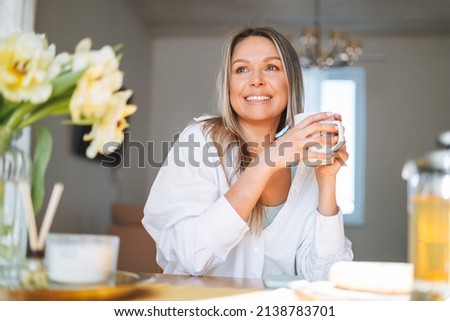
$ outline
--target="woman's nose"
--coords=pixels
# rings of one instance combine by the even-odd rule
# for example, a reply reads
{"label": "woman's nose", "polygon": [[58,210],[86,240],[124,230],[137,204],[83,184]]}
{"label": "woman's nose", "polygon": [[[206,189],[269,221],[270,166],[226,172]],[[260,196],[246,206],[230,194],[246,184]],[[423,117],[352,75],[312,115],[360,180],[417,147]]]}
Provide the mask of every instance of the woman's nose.
{"label": "woman's nose", "polygon": [[265,80],[261,72],[257,71],[255,71],[254,73],[253,71],[250,81],[250,85],[253,86],[257,87],[265,85]]}

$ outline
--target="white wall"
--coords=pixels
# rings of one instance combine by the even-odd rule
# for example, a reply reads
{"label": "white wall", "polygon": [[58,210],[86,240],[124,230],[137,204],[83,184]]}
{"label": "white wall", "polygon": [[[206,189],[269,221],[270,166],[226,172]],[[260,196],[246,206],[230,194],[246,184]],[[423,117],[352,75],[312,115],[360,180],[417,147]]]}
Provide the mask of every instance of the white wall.
{"label": "white wall", "polygon": [[[444,37],[395,37],[389,38],[363,37],[365,53],[384,53],[386,61],[377,63],[361,63],[367,70],[366,223],[361,227],[347,229],[347,233],[352,242],[357,260],[406,261],[406,187],[400,176],[402,166],[408,157],[433,149],[436,134],[450,128],[450,95],[448,75],[450,68],[450,36]],[[96,47],[106,44],[125,43],[122,67],[126,71],[125,84],[135,91],[135,102],[139,107],[137,114],[131,118],[131,139],[135,141],[155,141],[155,156],[146,148],[145,153],[157,160],[161,160],[161,142],[171,140],[194,116],[211,111],[211,102],[224,39],[220,36],[150,38],[120,0],[75,1],[39,0],[37,10],[36,30],[47,33],[51,42],[56,43],[58,50],[72,50],[76,43],[85,36],[91,36]],[[99,168],[98,164],[75,156],[71,151],[71,128],[62,126],[54,120],[46,122],[54,133],[55,145],[47,179],[47,191],[57,181],[64,181],[66,187],[54,228],[59,231],[103,232],[109,223],[109,209],[111,202],[117,200],[140,204],[144,203],[157,169],[148,165],[144,168],[137,168],[136,150],[132,150],[132,168],[112,171]]]}

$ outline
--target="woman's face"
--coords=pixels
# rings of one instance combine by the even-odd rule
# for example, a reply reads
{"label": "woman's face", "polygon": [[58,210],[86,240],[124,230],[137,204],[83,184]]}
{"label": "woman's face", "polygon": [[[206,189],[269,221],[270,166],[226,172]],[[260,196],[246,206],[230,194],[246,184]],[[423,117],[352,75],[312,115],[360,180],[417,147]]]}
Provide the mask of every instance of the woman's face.
{"label": "woman's face", "polygon": [[288,100],[288,84],[286,75],[281,58],[276,49],[275,45],[268,38],[257,36],[250,36],[237,44],[232,52],[229,85],[230,102],[233,109],[237,114],[241,123],[259,123],[263,122],[273,126],[277,126],[282,112],[286,108]]}

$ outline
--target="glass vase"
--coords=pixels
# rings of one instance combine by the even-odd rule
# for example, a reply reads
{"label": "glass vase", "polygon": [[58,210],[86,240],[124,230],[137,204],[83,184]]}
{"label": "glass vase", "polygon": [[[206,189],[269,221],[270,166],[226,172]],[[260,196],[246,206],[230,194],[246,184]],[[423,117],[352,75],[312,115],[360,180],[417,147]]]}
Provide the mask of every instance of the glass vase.
{"label": "glass vase", "polygon": [[6,128],[0,127],[0,287],[7,288],[20,286],[19,278],[20,266],[24,262],[26,254],[27,242],[26,222],[21,195],[19,188],[19,182],[30,182],[31,161],[29,155],[16,146],[16,142],[21,132],[12,132]]}

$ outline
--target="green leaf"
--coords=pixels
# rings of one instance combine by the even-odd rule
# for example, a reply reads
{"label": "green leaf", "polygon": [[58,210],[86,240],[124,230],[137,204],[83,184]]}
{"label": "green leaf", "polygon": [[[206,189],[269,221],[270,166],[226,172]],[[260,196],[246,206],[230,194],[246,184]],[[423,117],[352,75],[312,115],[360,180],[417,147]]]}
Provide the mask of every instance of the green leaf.
{"label": "green leaf", "polygon": [[17,127],[23,120],[26,115],[35,109],[40,105],[36,105],[29,102],[25,103],[22,103],[19,105],[17,107],[6,119],[5,126],[13,129],[17,129]]}
{"label": "green leaf", "polygon": [[115,53],[116,53],[124,47],[123,44],[119,43],[119,44],[114,45],[112,48]]}
{"label": "green leaf", "polygon": [[2,103],[0,105],[0,121],[3,123],[5,123],[9,116],[16,110],[20,108],[23,104],[24,103],[14,103],[4,98],[0,98],[1,101],[2,99]]}
{"label": "green leaf", "polygon": [[52,148],[53,142],[52,137],[50,132],[47,128],[40,126],[35,126],[36,130],[36,146],[34,154],[33,164],[32,179],[32,185],[31,192],[34,210],[35,214],[39,213],[43,203],[45,194],[45,175],[46,169],[50,159]]}
{"label": "green leaf", "polygon": [[62,115],[66,115],[70,114],[69,106],[70,100],[70,95],[66,95],[61,97],[56,98],[42,105],[35,111],[33,111],[31,115],[26,119],[18,126],[19,129],[27,127],[40,120],[49,116]]}
{"label": "green leaf", "polygon": [[15,102],[11,101],[4,97],[1,97],[0,95],[2,102],[2,108],[11,109],[18,105],[21,102]]}
{"label": "green leaf", "polygon": [[51,97],[56,97],[64,93],[69,89],[73,87],[74,87],[85,71],[85,69],[81,69],[83,70],[67,72],[59,76],[55,79],[52,81],[53,88]]}

